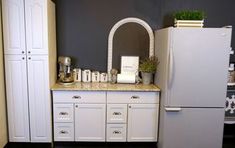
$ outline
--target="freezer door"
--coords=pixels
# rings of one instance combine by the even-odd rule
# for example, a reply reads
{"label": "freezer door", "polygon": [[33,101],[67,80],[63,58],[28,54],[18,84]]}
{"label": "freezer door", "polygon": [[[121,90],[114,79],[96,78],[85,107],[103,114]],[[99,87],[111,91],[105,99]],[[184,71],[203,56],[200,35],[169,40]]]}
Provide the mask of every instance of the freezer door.
{"label": "freezer door", "polygon": [[199,29],[183,28],[175,28],[171,30],[173,30],[171,43],[169,55],[169,65],[168,84],[169,96],[166,102],[165,106],[196,107],[224,107],[226,94],[227,77],[229,60],[229,56],[231,37],[231,29],[221,28],[203,28]]}
{"label": "freezer door", "polygon": [[223,129],[224,109],[222,108],[182,108],[179,110],[178,108],[169,110],[169,107],[168,110],[164,110],[164,117],[160,119],[164,120],[160,126],[159,130],[160,130],[159,140],[158,147],[161,148],[222,148]]}

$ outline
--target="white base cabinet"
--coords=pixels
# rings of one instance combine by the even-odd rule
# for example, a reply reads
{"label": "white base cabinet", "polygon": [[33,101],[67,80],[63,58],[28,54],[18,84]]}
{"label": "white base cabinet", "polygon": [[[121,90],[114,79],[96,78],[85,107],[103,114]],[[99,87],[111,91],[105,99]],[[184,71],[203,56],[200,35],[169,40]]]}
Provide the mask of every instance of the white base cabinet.
{"label": "white base cabinet", "polygon": [[54,124],[54,141],[97,141],[120,142],[157,142],[158,124],[159,98],[159,92],[134,92],[98,91],[53,91]]}
{"label": "white base cabinet", "polygon": [[54,141],[105,141],[106,107],[106,93],[101,91],[61,91],[53,91],[53,95],[54,125]]}
{"label": "white base cabinet", "polygon": [[122,141],[120,137],[121,137],[124,130],[120,128],[116,130],[117,132],[110,134],[110,126],[115,125],[122,125],[123,129],[125,126],[127,135],[125,135],[126,139],[125,141],[132,142],[150,142],[157,141],[158,126],[159,98],[159,92],[107,92],[107,104],[108,108],[107,115],[107,138],[106,136],[107,141]]}

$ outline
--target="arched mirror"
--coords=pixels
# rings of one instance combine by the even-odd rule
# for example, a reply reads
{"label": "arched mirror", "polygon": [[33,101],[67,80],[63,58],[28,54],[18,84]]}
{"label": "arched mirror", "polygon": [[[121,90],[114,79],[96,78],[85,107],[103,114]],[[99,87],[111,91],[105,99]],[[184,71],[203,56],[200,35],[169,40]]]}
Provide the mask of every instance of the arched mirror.
{"label": "arched mirror", "polygon": [[154,37],[153,32],[150,26],[144,21],[140,19],[136,18],[125,18],[116,23],[112,28],[109,34],[108,45],[108,55],[107,72],[109,73],[112,68],[120,69],[120,60],[121,56],[139,56],[141,60],[142,59],[146,58],[146,57],[154,55]]}

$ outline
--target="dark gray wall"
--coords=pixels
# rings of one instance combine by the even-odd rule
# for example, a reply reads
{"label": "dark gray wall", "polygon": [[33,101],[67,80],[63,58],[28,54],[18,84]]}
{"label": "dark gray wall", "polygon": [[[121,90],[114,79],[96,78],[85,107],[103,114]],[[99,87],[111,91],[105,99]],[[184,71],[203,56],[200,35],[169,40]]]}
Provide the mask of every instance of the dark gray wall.
{"label": "dark gray wall", "polygon": [[114,24],[120,20],[127,17],[137,17],[145,21],[154,29],[159,28],[160,20],[160,1],[152,0],[56,0],[57,16],[57,39],[58,55],[72,56],[76,63],[76,66],[84,68],[89,68],[95,70],[106,71],[107,63],[107,58],[108,38],[109,32]]}
{"label": "dark gray wall", "polygon": [[[71,56],[76,67],[87,68],[94,70],[106,71],[107,63],[108,34],[113,25],[120,20],[127,17],[137,17],[144,20],[151,26],[153,30],[173,25],[173,20],[170,16],[175,10],[186,9],[197,9],[205,11],[207,16],[205,20],[205,27],[220,27],[226,25],[231,25],[235,27],[235,0],[160,0],[56,0],[57,26],[57,39],[58,55]],[[235,37],[232,38],[232,46],[235,47]],[[235,36],[235,28],[233,33]]]}

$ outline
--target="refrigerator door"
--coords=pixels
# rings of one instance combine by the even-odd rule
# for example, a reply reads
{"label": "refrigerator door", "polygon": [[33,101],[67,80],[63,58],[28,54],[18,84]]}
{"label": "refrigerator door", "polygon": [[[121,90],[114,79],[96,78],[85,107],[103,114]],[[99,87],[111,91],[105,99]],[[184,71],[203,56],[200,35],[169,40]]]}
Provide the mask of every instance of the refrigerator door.
{"label": "refrigerator door", "polygon": [[165,106],[184,107],[224,107],[226,94],[227,80],[228,67],[229,61],[229,56],[231,37],[231,29],[221,28],[172,28],[171,42],[169,48],[168,80],[168,92],[169,94],[168,99],[165,103]]}
{"label": "refrigerator door", "polygon": [[158,147],[161,148],[221,148],[222,146],[223,130],[224,108],[181,108],[181,110],[175,109],[169,110],[169,107],[167,111],[166,109],[164,112],[163,124],[159,128],[160,131]]}

